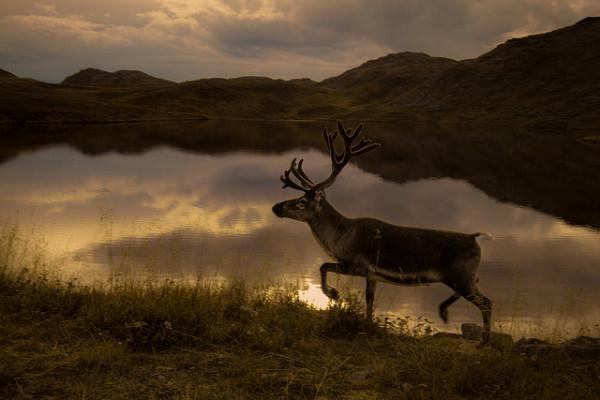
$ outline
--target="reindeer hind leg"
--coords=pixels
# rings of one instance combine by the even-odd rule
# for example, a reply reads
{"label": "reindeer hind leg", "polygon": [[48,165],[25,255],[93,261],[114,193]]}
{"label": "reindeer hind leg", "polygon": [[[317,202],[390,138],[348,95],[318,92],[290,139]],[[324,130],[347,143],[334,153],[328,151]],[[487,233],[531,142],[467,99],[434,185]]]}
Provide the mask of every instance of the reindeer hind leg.
{"label": "reindeer hind leg", "polygon": [[456,262],[453,273],[449,280],[445,283],[452,288],[460,295],[473,304],[481,311],[483,322],[482,342],[485,344],[489,342],[491,327],[492,301],[481,293],[477,286],[478,278],[477,270],[481,259],[479,247],[476,245],[471,253],[464,258]]}
{"label": "reindeer hind leg", "polygon": [[441,303],[440,303],[438,308],[440,317],[445,322],[443,323],[448,323],[448,313],[447,308],[455,302],[462,296],[458,293],[454,293],[448,298]]}
{"label": "reindeer hind leg", "polygon": [[473,286],[465,290],[461,290],[460,293],[464,298],[473,304],[478,307],[482,314],[483,322],[482,342],[485,344],[489,342],[490,335],[491,329],[491,323],[492,301],[481,293],[477,287],[473,285]]}

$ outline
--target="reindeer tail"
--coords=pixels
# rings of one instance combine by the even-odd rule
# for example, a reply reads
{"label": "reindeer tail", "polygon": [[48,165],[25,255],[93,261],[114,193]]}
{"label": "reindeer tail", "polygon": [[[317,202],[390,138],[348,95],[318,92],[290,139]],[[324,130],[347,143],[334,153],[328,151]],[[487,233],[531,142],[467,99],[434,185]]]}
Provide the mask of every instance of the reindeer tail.
{"label": "reindeer tail", "polygon": [[470,235],[475,239],[476,239],[479,237],[480,237],[485,240],[494,240],[495,238],[492,234],[484,232],[478,232]]}

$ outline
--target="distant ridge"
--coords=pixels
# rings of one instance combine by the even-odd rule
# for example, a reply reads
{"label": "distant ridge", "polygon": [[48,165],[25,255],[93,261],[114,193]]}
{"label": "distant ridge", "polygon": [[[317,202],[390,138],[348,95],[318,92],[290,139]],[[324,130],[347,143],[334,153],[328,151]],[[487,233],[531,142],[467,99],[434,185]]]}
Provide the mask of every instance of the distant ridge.
{"label": "distant ridge", "polygon": [[109,72],[93,68],[86,68],[64,79],[61,84],[70,85],[97,86],[125,86],[148,85],[167,85],[174,84],[174,82],[154,77],[141,71],[133,70],[121,70],[114,72]]}
{"label": "distant ridge", "polygon": [[13,74],[5,70],[1,69],[0,70],[0,78],[16,78],[16,75]]}

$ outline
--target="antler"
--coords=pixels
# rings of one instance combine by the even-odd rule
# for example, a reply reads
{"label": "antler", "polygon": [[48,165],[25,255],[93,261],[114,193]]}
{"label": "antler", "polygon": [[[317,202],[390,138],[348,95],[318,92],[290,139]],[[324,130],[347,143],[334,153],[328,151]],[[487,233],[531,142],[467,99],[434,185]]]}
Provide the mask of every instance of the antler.
{"label": "antler", "polygon": [[[293,159],[290,167],[279,179],[284,183],[283,188],[288,187],[307,192],[317,188],[323,189],[332,185],[338,175],[351,158],[368,152],[377,149],[381,145],[368,139],[362,138],[356,143],[352,143],[358,138],[364,126],[361,124],[353,131],[350,129],[346,130],[338,119],[337,124],[337,131],[333,132],[328,132],[326,128],[323,133],[330,154],[332,165],[332,171],[329,177],[320,183],[315,184],[306,174],[302,168],[303,159],[296,165],[296,159]],[[339,154],[335,148],[335,140],[338,133],[342,136],[344,143],[344,150]],[[290,175],[291,173],[300,183],[293,181]]]}
{"label": "antler", "polygon": [[[282,188],[289,187],[306,192],[307,192],[314,188],[315,185],[302,169],[303,158],[299,162],[296,166],[296,158],[294,158],[289,169],[284,171],[284,175],[281,176],[280,179],[284,184]],[[293,181],[290,176],[290,172],[299,180],[300,184]]]}
{"label": "antler", "polygon": [[[360,134],[363,128],[362,124],[358,125],[354,131],[351,129],[346,130],[338,119],[337,124],[337,132],[328,132],[326,128],[323,133],[330,154],[332,165],[332,171],[329,177],[315,186],[323,189],[332,185],[338,175],[352,157],[367,153],[380,147],[380,144],[374,142],[369,139],[361,138],[359,142],[353,144]],[[339,154],[335,148],[335,140],[338,133],[342,136],[344,144],[344,150]]]}

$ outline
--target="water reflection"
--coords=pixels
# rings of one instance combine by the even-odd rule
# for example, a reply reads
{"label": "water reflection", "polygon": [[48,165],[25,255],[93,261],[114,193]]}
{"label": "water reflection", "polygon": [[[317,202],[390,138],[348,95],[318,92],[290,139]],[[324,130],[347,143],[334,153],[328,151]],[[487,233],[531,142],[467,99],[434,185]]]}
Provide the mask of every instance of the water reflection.
{"label": "water reflection", "polygon": [[[398,183],[435,177],[451,177],[466,181],[497,199],[534,208],[573,224],[600,228],[600,219],[598,173],[600,169],[600,146],[585,146],[578,141],[580,133],[555,132],[543,135],[531,133],[514,126],[491,126],[475,121],[466,126],[436,125],[434,121],[409,121],[395,124],[367,123],[368,136],[384,144],[377,154],[359,158],[357,162],[363,169]],[[154,148],[167,146],[187,152],[206,154],[220,154],[235,151],[249,151],[272,154],[299,148],[324,149],[321,133],[324,125],[334,126],[332,122],[220,121],[138,124],[52,126],[43,128],[32,126],[21,128],[0,125],[0,163],[22,154],[50,146],[67,145],[91,156],[116,152],[123,154],[139,154]]]}
{"label": "water reflection", "polygon": [[[318,266],[327,259],[311,236],[308,227],[296,221],[277,219],[270,211],[273,202],[300,195],[292,190],[281,190],[278,177],[293,157],[304,157],[306,172],[317,180],[329,172],[329,159],[323,154],[309,149],[267,155],[239,152],[218,155],[196,155],[169,148],[158,148],[134,157],[112,153],[91,159],[67,147],[56,147],[18,157],[0,166],[0,215],[16,218],[20,224],[34,225],[45,234],[51,249],[69,254],[72,271],[83,277],[104,278],[116,270],[126,270],[135,275],[188,277],[198,275],[226,277],[232,276],[259,281],[296,280],[306,286],[303,296],[319,306],[327,302],[318,289]],[[481,289],[496,302],[496,322],[519,332],[557,327],[574,330],[583,325],[591,327],[600,320],[600,293],[595,292],[600,283],[600,238],[594,230],[569,225],[559,219],[531,209],[497,201],[465,181],[449,178],[423,179],[401,184],[386,181],[349,164],[328,193],[329,201],[347,216],[374,216],[393,223],[470,232],[485,231],[493,233],[497,240],[482,243]],[[421,288],[400,288],[381,284],[381,289],[376,299],[379,312],[395,312],[404,315],[424,315],[436,321],[437,304],[449,295],[449,289],[441,285]],[[480,320],[475,308],[462,301],[450,309],[452,321]],[[356,278],[336,277],[331,284],[348,289],[362,289],[363,282]]]}

